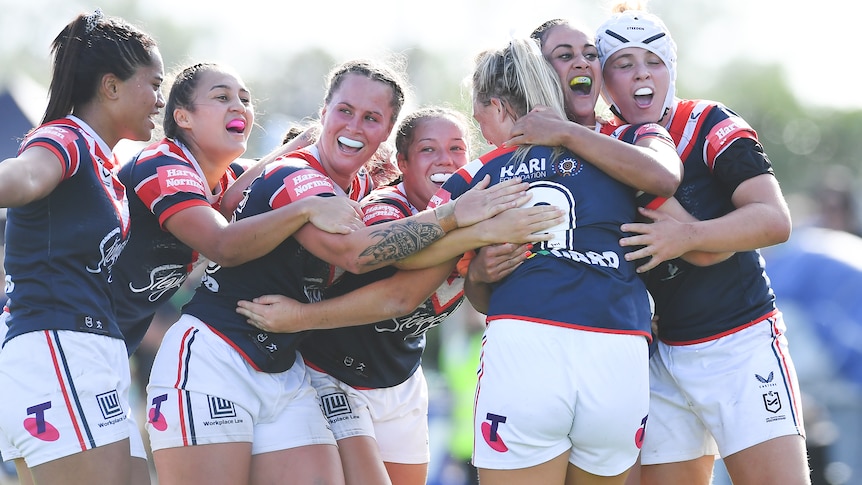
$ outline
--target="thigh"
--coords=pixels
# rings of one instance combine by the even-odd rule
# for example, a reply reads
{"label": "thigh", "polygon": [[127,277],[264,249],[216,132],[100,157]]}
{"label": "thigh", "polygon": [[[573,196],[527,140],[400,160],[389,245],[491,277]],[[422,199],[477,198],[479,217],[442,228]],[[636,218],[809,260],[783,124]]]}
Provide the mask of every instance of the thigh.
{"label": "thigh", "polygon": [[130,483],[131,459],[128,439],[123,440],[50,461],[30,468],[31,475],[35,483],[40,484],[88,485],[97,483],[112,484]]}
{"label": "thigh", "polygon": [[771,483],[786,485],[810,485],[810,473],[808,464],[804,437],[797,435],[788,435],[766,441],[723,458],[730,477],[735,485],[757,485]]}
{"label": "thigh", "polygon": [[[251,477],[249,483],[253,485],[267,485],[277,483],[286,483],[332,485],[340,485],[345,483],[345,478],[337,447],[333,445],[310,445],[274,452],[259,454],[252,456]],[[290,476],[290,480],[285,479]]]}
{"label": "thigh", "polygon": [[153,452],[153,458],[160,485],[231,485],[248,483],[251,469],[251,442],[235,442],[160,449]]}

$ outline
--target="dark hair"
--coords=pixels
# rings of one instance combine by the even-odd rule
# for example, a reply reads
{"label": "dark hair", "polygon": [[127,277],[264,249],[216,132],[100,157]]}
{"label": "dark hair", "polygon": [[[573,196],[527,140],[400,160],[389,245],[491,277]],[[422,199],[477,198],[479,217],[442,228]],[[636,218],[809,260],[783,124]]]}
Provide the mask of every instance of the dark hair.
{"label": "dark hair", "polygon": [[354,60],[343,63],[329,73],[326,93],[324,99],[324,104],[328,104],[331,100],[333,95],[338,89],[347,75],[352,74],[360,75],[369,79],[385,83],[391,87],[393,94],[390,105],[393,110],[391,122],[395,123],[405,102],[407,87],[406,76],[393,67],[367,60]]}
{"label": "dark hair", "polygon": [[406,160],[408,155],[409,146],[413,143],[416,130],[423,122],[430,119],[445,118],[451,119],[461,126],[468,138],[471,136],[470,128],[470,124],[465,115],[459,111],[447,107],[439,106],[429,106],[417,110],[405,116],[398,125],[395,136],[395,145],[396,153],[400,153]]}
{"label": "dark hair", "polygon": [[202,73],[219,70],[219,65],[211,63],[199,63],[183,69],[180,73],[176,75],[171,87],[165,109],[165,114],[163,123],[164,133],[166,137],[185,143],[182,132],[179,128],[173,114],[176,109],[183,108],[194,111],[193,103],[194,99],[194,93]]}
{"label": "dark hair", "polygon": [[544,47],[545,39],[547,32],[554,27],[562,25],[570,25],[569,21],[562,19],[552,19],[545,22],[540,25],[530,34],[530,38],[531,38],[539,42],[540,46]]}
{"label": "dark hair", "polygon": [[49,99],[42,123],[62,118],[71,113],[73,109],[92,100],[96,94],[100,80],[106,74],[113,74],[123,81],[131,78],[139,66],[152,64],[156,43],[153,38],[120,18],[104,16],[98,8],[93,14],[81,14],[67,25],[52,42],[53,72],[49,92]]}

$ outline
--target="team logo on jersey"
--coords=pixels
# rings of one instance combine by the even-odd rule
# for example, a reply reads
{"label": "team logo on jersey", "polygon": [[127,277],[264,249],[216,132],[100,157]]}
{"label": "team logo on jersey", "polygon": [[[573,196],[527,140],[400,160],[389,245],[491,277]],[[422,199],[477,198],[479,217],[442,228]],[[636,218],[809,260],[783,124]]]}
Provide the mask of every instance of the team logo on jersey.
{"label": "team logo on jersey", "polygon": [[24,428],[33,436],[38,439],[51,442],[59,439],[60,435],[59,430],[51,424],[45,418],[45,412],[53,406],[50,400],[27,408],[27,415],[34,415],[25,419],[23,423]]}
{"label": "team logo on jersey", "polygon": [[487,413],[486,420],[481,425],[481,429],[482,435],[486,443],[494,450],[502,453],[508,451],[508,447],[507,447],[499,433],[499,429],[500,425],[505,423],[507,418],[504,416],[498,415],[491,413]]}
{"label": "team logo on jersey", "polygon": [[91,273],[96,274],[101,273],[104,268],[110,276],[110,270],[119,257],[128,240],[123,235],[120,228],[115,228],[103,237],[100,243],[100,252],[101,258],[97,265],[94,269],[86,265],[86,270]]}
{"label": "team logo on jersey", "polygon": [[554,172],[563,176],[571,176],[576,175],[582,171],[583,167],[582,161],[568,157],[557,161],[554,165]]}
{"label": "team logo on jersey", "polygon": [[781,408],[781,403],[779,393],[774,391],[770,391],[762,395],[763,400],[766,410],[773,413],[777,413]]}
{"label": "team logo on jersey", "polygon": [[133,282],[129,282],[129,290],[134,293],[151,292],[147,300],[154,303],[166,293],[175,289],[179,289],[188,276],[188,273],[185,265],[171,264],[166,264],[154,268],[150,271],[149,280],[144,287],[135,287]]}
{"label": "team logo on jersey", "polygon": [[350,414],[352,413],[349,401],[345,393],[338,392],[321,396],[320,399],[321,406],[324,414],[327,419],[341,415]]}
{"label": "team logo on jersey", "polygon": [[119,396],[117,390],[110,390],[112,391],[97,395],[96,398],[101,412],[104,419],[108,420],[109,419],[124,415],[124,411],[120,402]]}

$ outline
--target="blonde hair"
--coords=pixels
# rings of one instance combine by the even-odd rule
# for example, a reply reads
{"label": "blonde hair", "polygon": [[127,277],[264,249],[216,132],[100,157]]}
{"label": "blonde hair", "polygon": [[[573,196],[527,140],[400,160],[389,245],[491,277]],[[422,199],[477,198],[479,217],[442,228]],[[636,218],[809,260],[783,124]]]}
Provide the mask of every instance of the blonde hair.
{"label": "blonde hair", "polygon": [[[476,58],[476,66],[472,79],[473,98],[478,102],[488,104],[491,98],[497,98],[501,100],[512,119],[518,119],[537,106],[545,106],[557,113],[562,119],[566,119],[565,104],[561,82],[556,73],[542,55],[538,43],[533,39],[514,39],[503,49],[482,51]],[[523,160],[530,146],[519,146],[512,159],[518,161]]]}

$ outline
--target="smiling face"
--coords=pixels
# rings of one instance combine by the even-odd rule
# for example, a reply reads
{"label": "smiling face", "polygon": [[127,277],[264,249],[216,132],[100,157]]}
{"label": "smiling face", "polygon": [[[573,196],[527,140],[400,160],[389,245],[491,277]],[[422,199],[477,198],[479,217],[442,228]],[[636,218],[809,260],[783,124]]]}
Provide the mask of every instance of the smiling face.
{"label": "smiling face", "polygon": [[122,106],[118,111],[124,119],[115,121],[114,126],[118,128],[118,137],[138,141],[149,141],[152,135],[152,131],[156,125],[155,119],[158,115],[161,108],[165,107],[165,100],[161,91],[161,87],[164,77],[163,61],[158,50],[153,47],[152,54],[152,62],[138,67],[132,77],[119,83],[122,93],[121,100]]}
{"label": "smiling face", "polygon": [[357,74],[348,74],[341,83],[321,112],[322,131],[317,144],[321,157],[321,161],[329,176],[342,188],[347,187],[357,172],[374,154],[381,143],[387,139],[393,127],[393,89],[388,84]]}
{"label": "smiling face", "polygon": [[466,127],[449,117],[438,116],[425,118],[419,121],[413,133],[413,138],[407,149],[407,153],[397,153],[398,166],[402,173],[406,192],[409,200],[418,209],[424,209],[432,197],[451,174],[468,162],[467,136]]}
{"label": "smiling face", "polygon": [[656,54],[639,47],[628,47],[620,50],[611,55],[605,64],[603,72],[607,93],[619,110],[621,115],[629,123],[659,122],[664,113],[664,104],[670,85],[670,71],[661,59]]}
{"label": "smiling face", "polygon": [[183,138],[199,163],[230,163],[245,152],[254,121],[254,112],[250,92],[238,76],[224,69],[209,69],[200,73],[195,86],[190,106],[176,109],[174,115],[177,122],[184,131]]}
{"label": "smiling face", "polygon": [[543,55],[550,63],[559,77],[564,88],[564,94],[567,113],[572,120],[580,124],[591,125],[595,123],[595,108],[602,86],[601,67],[598,56],[598,52],[590,36],[568,25],[562,24],[550,28],[544,35],[541,49]]}

